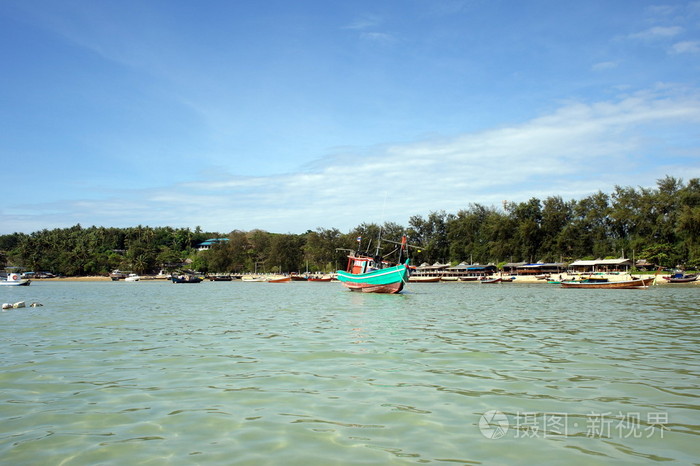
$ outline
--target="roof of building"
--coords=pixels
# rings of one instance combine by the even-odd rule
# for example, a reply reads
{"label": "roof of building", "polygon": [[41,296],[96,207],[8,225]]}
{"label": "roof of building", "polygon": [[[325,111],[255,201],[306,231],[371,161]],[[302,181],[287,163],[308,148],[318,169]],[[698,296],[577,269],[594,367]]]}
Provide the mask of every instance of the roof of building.
{"label": "roof of building", "polygon": [[200,245],[197,246],[210,246],[220,242],[226,241],[230,241],[229,240],[228,238],[212,238],[198,244]]}
{"label": "roof of building", "polygon": [[524,263],[521,265],[516,266],[519,268],[532,268],[553,267],[564,267],[565,263]]}
{"label": "roof of building", "polygon": [[631,265],[632,261],[629,259],[620,258],[618,259],[606,259],[584,260],[578,260],[570,264],[572,266],[585,266],[608,265]]}
{"label": "roof of building", "polygon": [[492,264],[485,265],[477,264],[470,264],[462,263],[458,265],[450,267],[446,270],[457,271],[477,271],[489,269],[496,269],[496,266]]}

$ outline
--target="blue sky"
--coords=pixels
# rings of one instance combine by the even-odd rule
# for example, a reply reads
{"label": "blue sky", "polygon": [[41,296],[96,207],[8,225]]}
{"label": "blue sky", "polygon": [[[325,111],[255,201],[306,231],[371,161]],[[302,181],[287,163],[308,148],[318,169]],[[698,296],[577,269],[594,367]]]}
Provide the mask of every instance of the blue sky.
{"label": "blue sky", "polygon": [[404,0],[335,2],[316,0],[283,1],[83,0],[2,0],[0,6],[0,152],[6,200],[0,206],[0,234],[80,225],[197,227],[223,233],[236,229],[299,233],[320,227],[347,231],[363,222],[393,221],[406,226],[410,217],[440,210],[454,213],[472,203],[499,206],[503,200],[514,202],[557,195],[573,200],[616,185],[653,187],[666,174],[687,180],[700,175],[700,1],[591,0],[584,2],[553,0]]}

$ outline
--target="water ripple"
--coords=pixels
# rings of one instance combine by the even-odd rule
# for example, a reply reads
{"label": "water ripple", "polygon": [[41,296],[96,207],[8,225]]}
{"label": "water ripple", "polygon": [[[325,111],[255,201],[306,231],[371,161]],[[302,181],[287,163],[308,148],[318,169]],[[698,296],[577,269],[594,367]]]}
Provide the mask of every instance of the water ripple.
{"label": "water ripple", "polygon": [[23,291],[25,300],[45,303],[44,308],[2,313],[0,421],[0,454],[8,464],[79,464],[131,462],[230,464],[232,457],[243,464],[395,464],[434,462],[466,464],[602,464],[645,461],[697,462],[700,358],[700,299],[695,288],[661,287],[627,293],[523,285],[487,287],[470,284],[417,284],[402,296],[352,294],[333,284],[295,283],[280,287],[267,284],[206,282],[189,288],[162,283],[73,283],[39,282]]}

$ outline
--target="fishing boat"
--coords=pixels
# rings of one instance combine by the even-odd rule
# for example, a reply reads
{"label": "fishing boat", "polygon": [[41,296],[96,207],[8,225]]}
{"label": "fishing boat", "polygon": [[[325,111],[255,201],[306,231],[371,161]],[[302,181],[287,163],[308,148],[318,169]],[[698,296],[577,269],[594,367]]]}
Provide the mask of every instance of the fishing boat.
{"label": "fishing boat", "polygon": [[178,276],[173,275],[172,277],[171,275],[171,281],[176,284],[187,283],[199,283],[203,281],[202,278],[198,277],[194,275],[176,275]]}
{"label": "fishing boat", "polygon": [[409,278],[409,282],[414,283],[434,283],[439,282],[441,281],[441,277],[437,276],[433,277],[429,276],[410,276]]}
{"label": "fishing boat", "polygon": [[109,274],[110,279],[113,281],[118,281],[118,280],[127,278],[128,274],[124,272],[117,270],[115,270]]}
{"label": "fishing boat", "polygon": [[240,279],[244,282],[265,282],[268,280],[263,276],[259,276],[245,275]]}
{"label": "fishing boat", "polygon": [[332,276],[326,275],[322,276],[309,276],[307,280],[307,281],[312,282],[328,282],[332,281]]}
{"label": "fishing boat", "polygon": [[482,278],[480,281],[481,284],[495,284],[500,283],[503,281],[502,278],[498,277],[496,278]]}
{"label": "fishing boat", "polygon": [[214,276],[210,276],[207,278],[211,281],[232,281],[233,279],[233,277],[224,275],[212,275]]}
{"label": "fishing boat", "polygon": [[367,293],[379,293],[392,294],[399,293],[408,281],[409,275],[409,259],[401,263],[403,252],[406,247],[406,237],[403,237],[400,246],[398,265],[391,266],[379,256],[379,246],[377,246],[377,252],[374,257],[357,253],[352,251],[348,256],[348,262],[346,271],[337,270],[337,279],[346,287],[352,291],[359,291]]}
{"label": "fishing boat", "polygon": [[653,276],[652,278],[642,278],[620,281],[601,282],[599,281],[565,281],[561,282],[561,288],[577,288],[612,289],[624,289],[647,288],[654,280]]}
{"label": "fishing boat", "polygon": [[267,282],[272,283],[283,283],[292,281],[292,277],[290,276],[284,276],[282,277],[272,277],[267,279]]}
{"label": "fishing boat", "polygon": [[698,274],[689,274],[677,273],[672,276],[664,277],[669,283],[688,283],[696,281],[698,278]]}
{"label": "fishing boat", "polygon": [[27,279],[22,279],[18,274],[13,272],[7,275],[6,279],[0,279],[0,285],[7,286],[27,286],[31,284],[31,280]]}
{"label": "fishing boat", "polygon": [[140,281],[141,277],[139,275],[132,273],[125,278],[124,279],[125,282],[133,282]]}

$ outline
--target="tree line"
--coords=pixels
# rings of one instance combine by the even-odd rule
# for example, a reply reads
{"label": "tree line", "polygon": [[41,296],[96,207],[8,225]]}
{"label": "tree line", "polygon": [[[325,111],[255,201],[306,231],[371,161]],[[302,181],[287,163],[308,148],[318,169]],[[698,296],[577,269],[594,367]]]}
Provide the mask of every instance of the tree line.
{"label": "tree line", "polygon": [[[411,216],[406,227],[389,221],[383,224],[363,223],[345,234],[334,228],[319,228],[300,234],[278,234],[261,230],[221,232],[205,232],[200,229],[138,226],[129,228],[83,227],[78,225],[68,228],[36,231],[30,234],[16,233],[0,236],[0,264],[68,276],[106,274],[115,269],[146,273],[187,269],[205,273],[288,272],[330,272],[345,266],[347,250],[358,248],[374,253],[381,234],[381,255],[391,256],[402,236],[406,235],[409,243],[418,246],[410,251],[413,264],[458,262],[503,264],[509,262],[568,262],[579,259],[628,257],[642,259],[663,267],[700,268],[700,179],[682,180],[668,176],[657,181],[656,188],[615,187],[611,193],[598,192],[579,200],[565,200],[557,196],[518,202],[506,202],[499,207],[472,203],[456,213],[435,210],[426,216]],[[198,244],[210,238],[228,238],[205,251],[197,251]]]}

